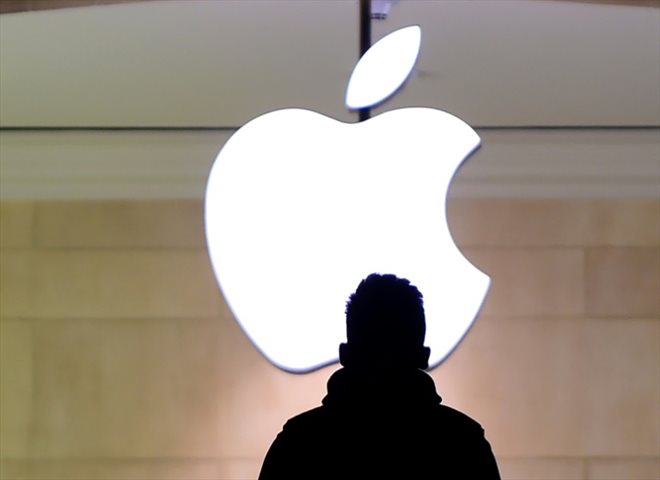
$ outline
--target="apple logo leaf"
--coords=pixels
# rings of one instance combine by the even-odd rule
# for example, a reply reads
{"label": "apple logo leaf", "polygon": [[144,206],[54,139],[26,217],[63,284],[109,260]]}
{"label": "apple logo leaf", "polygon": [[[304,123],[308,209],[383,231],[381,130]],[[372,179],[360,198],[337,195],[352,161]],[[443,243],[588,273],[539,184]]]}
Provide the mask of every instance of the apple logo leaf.
{"label": "apple logo leaf", "polygon": [[409,76],[417,60],[421,44],[421,27],[414,25],[399,29],[387,35],[373,45],[360,59],[352,72],[348,85],[346,95],[346,105],[351,109],[359,109],[371,107],[384,101],[396,92],[403,84]]}

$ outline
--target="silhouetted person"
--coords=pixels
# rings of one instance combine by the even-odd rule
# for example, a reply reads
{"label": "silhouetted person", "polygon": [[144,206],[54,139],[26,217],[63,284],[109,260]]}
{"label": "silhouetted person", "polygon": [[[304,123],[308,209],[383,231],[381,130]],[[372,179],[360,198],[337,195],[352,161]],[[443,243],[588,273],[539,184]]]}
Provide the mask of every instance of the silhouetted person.
{"label": "silhouetted person", "polygon": [[260,480],[336,478],[385,479],[450,479],[487,480],[500,478],[496,461],[481,426],[463,413],[441,404],[432,378],[421,369],[427,368],[430,349],[423,346],[426,326],[421,292],[406,280],[390,275],[372,274],[360,283],[355,293],[351,295],[346,308],[347,342],[339,346],[341,369],[335,372],[328,381],[328,392],[321,406],[290,419],[274,441],[263,463]]}

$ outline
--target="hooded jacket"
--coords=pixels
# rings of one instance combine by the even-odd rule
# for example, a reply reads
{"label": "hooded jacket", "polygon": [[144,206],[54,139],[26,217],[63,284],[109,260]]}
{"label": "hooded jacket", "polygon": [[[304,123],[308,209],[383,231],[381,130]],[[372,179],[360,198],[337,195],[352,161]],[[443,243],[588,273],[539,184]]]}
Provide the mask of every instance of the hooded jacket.
{"label": "hooded jacket", "polygon": [[500,476],[491,448],[484,436],[484,430],[478,423],[459,411],[443,405],[431,377],[421,370],[414,370],[360,373],[344,367],[334,373],[328,381],[328,393],[321,406],[303,413],[287,421],[272,445],[264,461],[259,480],[279,479],[368,478],[424,478],[443,479],[498,480]]}

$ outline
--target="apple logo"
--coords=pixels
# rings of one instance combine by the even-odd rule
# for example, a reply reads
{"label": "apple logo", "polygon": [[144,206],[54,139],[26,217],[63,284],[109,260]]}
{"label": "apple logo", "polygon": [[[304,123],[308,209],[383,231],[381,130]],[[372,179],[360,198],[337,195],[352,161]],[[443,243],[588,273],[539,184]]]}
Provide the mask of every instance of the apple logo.
{"label": "apple logo", "polygon": [[[267,113],[248,122],[227,141],[211,168],[205,196],[205,229],[212,267],[228,305],[245,333],[268,360],[285,371],[303,373],[337,361],[339,344],[345,340],[345,303],[360,281],[372,272],[392,273],[409,279],[424,295],[427,324],[426,345],[431,348],[430,368],[436,366],[450,353],[468,331],[485,298],[491,280],[468,261],[453,242],[446,218],[446,194],[457,168],[481,143],[471,126],[451,114],[432,108],[406,108],[389,111],[361,123],[344,123],[311,111],[292,108]],[[363,108],[382,101],[402,85],[416,61],[421,41],[421,30],[416,25],[396,31],[374,44],[358,63],[349,82],[346,101],[350,108]]]}

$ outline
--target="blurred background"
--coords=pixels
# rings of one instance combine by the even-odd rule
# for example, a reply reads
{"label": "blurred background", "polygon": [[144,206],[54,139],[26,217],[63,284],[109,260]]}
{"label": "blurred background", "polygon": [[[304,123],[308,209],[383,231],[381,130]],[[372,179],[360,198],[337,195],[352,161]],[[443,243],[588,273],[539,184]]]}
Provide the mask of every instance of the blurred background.
{"label": "blurred background", "polygon": [[[255,479],[266,450],[288,416],[318,405],[335,364],[308,375],[290,375],[268,364],[241,331],[219,292],[206,252],[202,199],[208,171],[221,146],[239,126],[265,111],[288,107],[308,108],[350,123],[358,118],[343,107],[345,85],[358,56],[358,1],[252,0],[220,1],[1,1],[0,6],[0,478],[4,479]],[[461,117],[479,132],[483,146],[457,174],[448,203],[449,222],[457,244],[472,262],[492,277],[492,287],[475,325],[449,359],[431,372],[444,401],[481,421],[506,479],[660,479],[660,4],[656,1],[403,0],[394,2],[387,19],[373,22],[373,41],[404,25],[421,24],[424,41],[416,69],[403,91],[375,112],[411,105],[433,106]]]}

